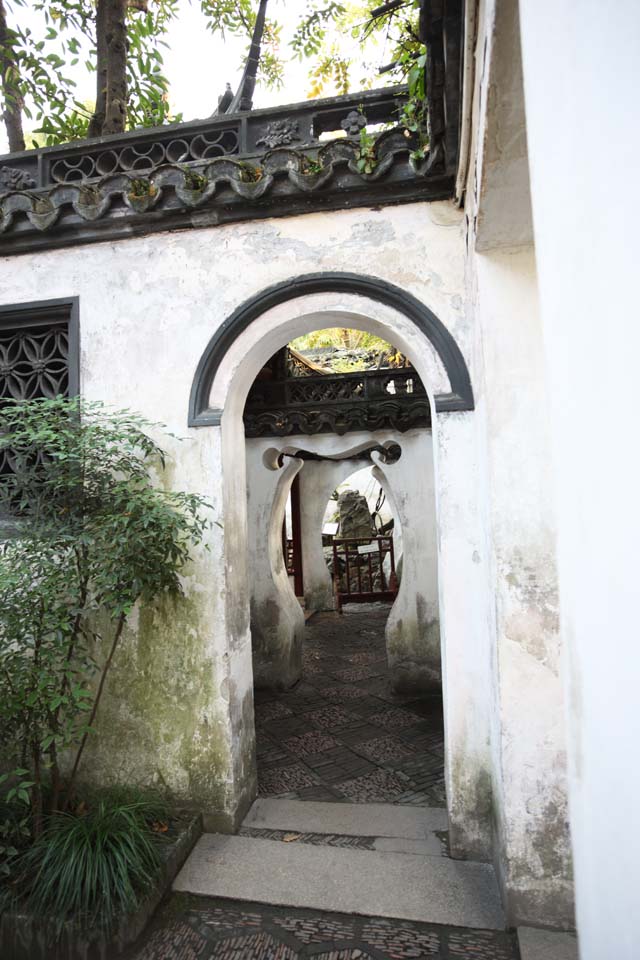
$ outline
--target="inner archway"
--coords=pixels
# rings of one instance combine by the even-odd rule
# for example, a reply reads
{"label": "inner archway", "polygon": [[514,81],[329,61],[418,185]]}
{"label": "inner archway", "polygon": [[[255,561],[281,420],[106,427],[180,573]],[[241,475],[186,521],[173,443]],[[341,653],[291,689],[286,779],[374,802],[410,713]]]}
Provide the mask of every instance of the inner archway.
{"label": "inner archway", "polygon": [[[438,658],[428,689],[420,685],[403,636],[412,613],[410,590],[401,598],[402,610],[394,609],[398,593],[393,533],[400,534],[375,471],[371,453],[378,453],[382,464],[397,465],[402,459],[402,442],[407,439],[409,470],[416,468],[412,447],[425,445],[424,429],[414,428],[395,442],[379,431],[363,450],[349,435],[324,437],[332,455],[317,453],[317,436],[247,438],[250,570],[258,778],[258,794],[261,799],[400,804],[433,807],[444,806],[444,753],[442,708]],[[261,500],[274,494],[273,535],[281,529],[283,508],[277,490],[294,470],[285,526],[290,543],[279,551],[275,569],[265,569],[256,546],[268,537],[261,523]],[[300,658],[300,677],[288,684],[294,654]],[[399,475],[396,495],[406,511],[407,491]],[[415,583],[416,558],[410,540],[409,581]],[[274,629],[272,609],[287,610]],[[337,379],[328,374],[324,385],[330,393]],[[269,393],[279,393],[280,381],[270,381]],[[284,440],[287,446],[271,446],[260,455],[263,445]],[[266,406],[248,402],[247,409],[264,411]],[[281,595],[288,558],[286,596]],[[245,428],[256,423],[245,411]],[[434,582],[432,597],[436,606],[437,586]],[[263,641],[271,630],[270,649]],[[290,615],[297,607],[299,624]],[[264,604],[270,590],[271,604]]]}

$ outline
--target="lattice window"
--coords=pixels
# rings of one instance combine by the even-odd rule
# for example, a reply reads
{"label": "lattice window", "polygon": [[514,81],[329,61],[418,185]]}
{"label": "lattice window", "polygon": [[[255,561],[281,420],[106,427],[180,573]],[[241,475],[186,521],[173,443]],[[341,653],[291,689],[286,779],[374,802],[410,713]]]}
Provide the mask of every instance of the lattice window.
{"label": "lattice window", "polygon": [[175,139],[161,139],[130,144],[120,148],[116,146],[92,152],[83,152],[75,156],[63,156],[51,165],[51,181],[58,183],[73,183],[113,174],[126,173],[142,176],[147,175],[164,163],[172,164],[207,160],[239,154],[239,127],[235,125],[228,128],[215,128],[207,132]]}
{"label": "lattice window", "polygon": [[[0,307],[0,409],[6,401],[77,395],[79,383],[78,301],[74,299],[56,300]],[[14,471],[10,450],[0,450],[0,481]]]}

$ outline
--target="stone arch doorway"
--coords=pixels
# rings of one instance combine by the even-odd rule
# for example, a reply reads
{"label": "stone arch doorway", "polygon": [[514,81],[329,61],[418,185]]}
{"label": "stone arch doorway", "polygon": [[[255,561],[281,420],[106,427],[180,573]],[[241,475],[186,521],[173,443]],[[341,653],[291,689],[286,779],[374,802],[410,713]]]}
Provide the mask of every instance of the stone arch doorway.
{"label": "stone arch doorway", "polygon": [[477,430],[472,389],[466,362],[451,333],[425,305],[396,287],[368,277],[328,273],[294,279],[257,295],[235,311],[211,340],[198,366],[191,391],[189,418],[191,427],[208,427],[213,433],[209,448],[218,451],[221,469],[215,485],[221,508],[225,562],[224,609],[228,648],[236,815],[240,817],[255,794],[255,749],[253,741],[251,648],[247,572],[247,521],[246,496],[246,464],[242,417],[247,394],[260,369],[277,350],[296,337],[322,327],[340,326],[366,330],[394,343],[411,361],[427,390],[432,408],[438,543],[439,596],[446,751],[446,786],[452,852],[461,856],[489,855],[491,789],[488,781],[491,695],[487,603],[483,566],[478,562],[484,549],[483,508],[478,481]]}

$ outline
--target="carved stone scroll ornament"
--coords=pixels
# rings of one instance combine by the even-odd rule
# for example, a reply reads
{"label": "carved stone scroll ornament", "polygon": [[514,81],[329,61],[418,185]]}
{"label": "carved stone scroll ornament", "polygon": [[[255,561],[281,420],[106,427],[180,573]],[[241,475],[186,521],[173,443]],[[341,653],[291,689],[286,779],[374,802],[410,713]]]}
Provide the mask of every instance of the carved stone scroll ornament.
{"label": "carved stone scroll ornament", "polygon": [[352,110],[341,122],[341,126],[345,131],[348,136],[359,136],[361,130],[366,126],[367,121],[366,117],[362,111]]}
{"label": "carved stone scroll ornament", "polygon": [[263,145],[270,149],[280,146],[286,145],[301,139],[299,132],[298,121],[288,118],[276,120],[268,124],[264,133],[261,138],[256,141],[258,146]]}
{"label": "carved stone scroll ornament", "polygon": [[27,173],[20,169],[7,166],[0,166],[0,194],[5,194],[10,192],[36,188],[36,181]]}

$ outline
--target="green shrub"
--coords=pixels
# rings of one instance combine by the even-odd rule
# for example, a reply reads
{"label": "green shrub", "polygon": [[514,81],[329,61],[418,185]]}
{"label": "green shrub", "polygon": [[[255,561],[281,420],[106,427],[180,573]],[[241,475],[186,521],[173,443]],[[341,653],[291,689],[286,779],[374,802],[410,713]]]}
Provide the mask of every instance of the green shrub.
{"label": "green shrub", "polygon": [[125,802],[103,797],[82,814],[57,813],[50,817],[43,833],[20,860],[18,889],[32,911],[55,918],[58,929],[69,919],[85,928],[99,927],[110,928],[118,917],[134,911],[142,894],[150,888],[158,877],[161,861],[159,843],[151,828],[151,822],[162,808],[156,803],[143,801]]}
{"label": "green shrub", "polygon": [[[0,787],[0,802],[24,801],[30,814],[30,831],[36,840],[46,827],[49,815],[70,810],[86,741],[92,731],[107,677],[130,614],[138,601],[150,603],[162,595],[179,596],[182,591],[180,572],[208,525],[203,514],[206,503],[197,495],[162,490],[152,478],[164,469],[164,452],[146,431],[156,427],[128,411],[110,412],[100,403],[60,398],[1,404],[0,413],[0,450],[7,449],[14,470],[1,476],[0,508],[18,518],[19,536],[0,545],[0,719],[4,744],[16,744],[12,774]],[[0,861],[4,873],[14,859],[11,824],[0,835]],[[59,759],[63,753],[72,758],[70,774],[65,778]]]}

